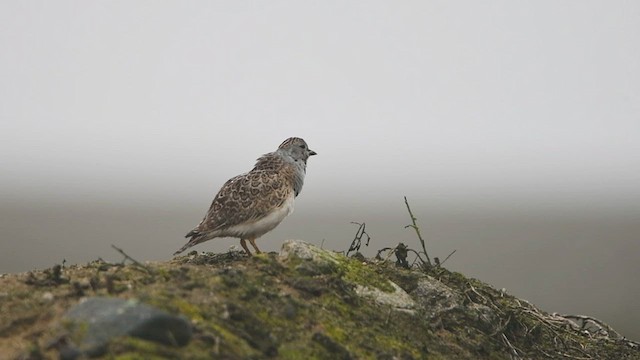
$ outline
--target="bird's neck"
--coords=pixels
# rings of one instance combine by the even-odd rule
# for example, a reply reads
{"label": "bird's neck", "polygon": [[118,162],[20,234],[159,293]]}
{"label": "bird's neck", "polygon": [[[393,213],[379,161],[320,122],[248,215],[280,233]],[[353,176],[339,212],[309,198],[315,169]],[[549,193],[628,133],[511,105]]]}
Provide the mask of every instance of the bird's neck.
{"label": "bird's neck", "polygon": [[286,161],[293,170],[292,178],[292,182],[294,190],[295,196],[296,196],[301,192],[304,182],[306,171],[306,163],[304,160],[300,160],[296,161],[292,158],[288,156]]}

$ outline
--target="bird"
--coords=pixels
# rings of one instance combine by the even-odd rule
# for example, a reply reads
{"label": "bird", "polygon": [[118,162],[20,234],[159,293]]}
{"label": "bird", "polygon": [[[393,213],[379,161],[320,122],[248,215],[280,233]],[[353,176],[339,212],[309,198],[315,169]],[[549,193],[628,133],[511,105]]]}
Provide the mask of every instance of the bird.
{"label": "bird", "polygon": [[248,241],[257,253],[261,253],[255,242],[258,238],[277,227],[293,210],[294,200],[301,192],[306,172],[307,161],[310,156],[317,155],[315,151],[311,150],[303,139],[298,137],[290,137],[280,144],[277,150],[260,156],[251,171],[234,177],[225,182],[214,198],[212,204],[201,222],[184,237],[189,239],[187,243],[173,254],[175,256],[196,245],[215,238],[224,237],[235,237],[240,239],[240,244],[248,256],[252,255],[246,243]]}

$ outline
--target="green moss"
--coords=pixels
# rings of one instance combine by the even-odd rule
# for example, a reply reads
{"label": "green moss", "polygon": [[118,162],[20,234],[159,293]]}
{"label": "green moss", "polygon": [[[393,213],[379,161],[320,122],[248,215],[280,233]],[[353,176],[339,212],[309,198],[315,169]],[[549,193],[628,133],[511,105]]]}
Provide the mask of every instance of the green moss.
{"label": "green moss", "polygon": [[69,335],[70,339],[75,343],[81,343],[82,339],[84,339],[89,328],[89,324],[85,322],[77,322],[65,319],[61,321],[61,325],[66,331]]}
{"label": "green moss", "polygon": [[195,304],[188,301],[182,298],[174,299],[173,298],[172,305],[176,307],[181,314],[184,315],[193,321],[201,322],[203,319],[200,308]]}
{"label": "green moss", "polygon": [[278,358],[285,360],[295,360],[302,359],[315,360],[319,360],[326,359],[326,356],[320,356],[320,350],[314,348],[314,347],[307,344],[297,344],[286,344],[282,346],[279,350],[278,354]]}
{"label": "green moss", "polygon": [[171,273],[170,269],[164,268],[159,268],[161,267],[154,269],[155,273],[155,275],[161,277],[162,279],[167,280],[171,278]]}
{"label": "green moss", "polygon": [[364,264],[360,261],[354,259],[350,259],[342,256],[339,260],[339,269],[344,275],[345,280],[364,286],[374,287],[382,291],[390,293],[395,291],[394,287],[390,284],[388,279],[376,272],[374,265]]}
{"label": "green moss", "polygon": [[380,348],[385,349],[389,351],[398,354],[412,354],[410,355],[418,359],[422,355],[418,348],[412,346],[412,344],[393,333],[389,334],[382,333],[376,335],[376,341],[380,346]]}
{"label": "green moss", "polygon": [[233,332],[229,330],[225,327],[220,324],[214,323],[213,324],[209,324],[212,330],[219,335],[220,346],[220,351],[226,353],[238,354],[242,354],[247,357],[254,356],[258,354],[247,342]]}
{"label": "green moss", "polygon": [[263,253],[253,254],[252,258],[250,259],[254,262],[259,262],[267,264],[272,262],[273,257],[271,254],[262,252]]}
{"label": "green moss", "polygon": [[36,341],[29,346],[27,351],[29,360],[30,359],[42,359],[43,355],[39,345],[38,345]]}
{"label": "green moss", "polygon": [[168,359],[179,359],[188,358],[192,359],[199,358],[205,359],[207,357],[198,355],[204,355],[199,351],[190,351],[190,356],[186,357],[182,355],[181,349],[156,343],[157,342],[148,341],[133,337],[121,337],[113,340],[109,345],[108,352],[104,357],[120,360],[136,360],[149,359],[153,360]]}
{"label": "green moss", "polygon": [[343,343],[347,342],[349,336],[347,331],[345,328],[335,325],[337,324],[328,325],[325,329],[326,334],[328,335],[334,340],[338,342]]}

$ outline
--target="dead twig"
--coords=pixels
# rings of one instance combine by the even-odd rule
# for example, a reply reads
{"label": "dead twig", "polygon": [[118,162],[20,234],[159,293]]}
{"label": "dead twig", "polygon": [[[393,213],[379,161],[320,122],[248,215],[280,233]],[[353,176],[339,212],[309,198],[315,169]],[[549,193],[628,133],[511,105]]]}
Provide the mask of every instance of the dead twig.
{"label": "dead twig", "polygon": [[[576,330],[586,331],[590,334],[595,333],[600,335],[607,336],[613,335],[618,339],[623,339],[624,337],[612,328],[607,324],[598,319],[588,316],[580,315],[560,314],[554,313],[551,315],[560,317],[569,320],[579,328]],[[571,320],[577,320],[580,322],[573,321]]]}
{"label": "dead twig", "polygon": [[521,357],[517,348],[513,346],[504,333],[502,333],[501,336],[506,346],[511,350],[512,354],[512,359],[521,359]]}
{"label": "dead twig", "polygon": [[[413,249],[409,248],[403,243],[399,243],[396,247],[386,247],[382,249],[378,250],[377,254],[375,258],[384,262],[388,261],[391,255],[396,255],[396,265],[407,268],[412,268],[419,259],[423,266],[427,262],[419,255],[421,254]],[[410,265],[408,261],[407,257],[410,252],[416,255],[416,257]],[[383,260],[381,255],[384,251],[390,251]]]}
{"label": "dead twig", "polygon": [[421,243],[422,249],[427,261],[426,262],[427,266],[432,266],[431,261],[426,250],[426,247],[425,242],[421,235],[420,229],[417,224],[417,219],[413,214],[411,210],[406,196],[404,196],[404,200],[408,211],[411,218],[412,224],[405,226],[405,228],[413,228],[415,231]]}
{"label": "dead twig", "polygon": [[390,320],[390,318],[392,313],[392,309],[390,306],[385,322],[385,326],[387,326]]}
{"label": "dead twig", "polygon": [[353,251],[358,252],[362,244],[362,238],[366,235],[366,240],[365,247],[369,245],[370,238],[369,234],[365,231],[366,223],[350,222],[359,226],[359,227],[349,248],[346,253],[346,256],[349,256],[349,253]]}
{"label": "dead twig", "polygon": [[117,251],[125,257],[125,260],[129,260],[130,261],[136,266],[142,269],[148,273],[153,275],[154,271],[148,267],[138,261],[127,254],[121,249],[112,244],[111,247]]}
{"label": "dead twig", "polygon": [[457,250],[454,249],[440,264],[441,267]]}

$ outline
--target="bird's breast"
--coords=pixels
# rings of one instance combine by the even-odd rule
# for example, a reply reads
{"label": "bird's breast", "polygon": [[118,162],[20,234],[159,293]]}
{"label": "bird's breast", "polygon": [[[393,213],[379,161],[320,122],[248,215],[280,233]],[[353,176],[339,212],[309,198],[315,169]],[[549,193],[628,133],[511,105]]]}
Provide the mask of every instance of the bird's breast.
{"label": "bird's breast", "polygon": [[293,212],[295,195],[292,191],[280,207],[274,209],[268,214],[260,219],[233,226],[226,230],[225,233],[238,237],[244,238],[253,236],[258,237],[272,230],[284,220],[289,215]]}

